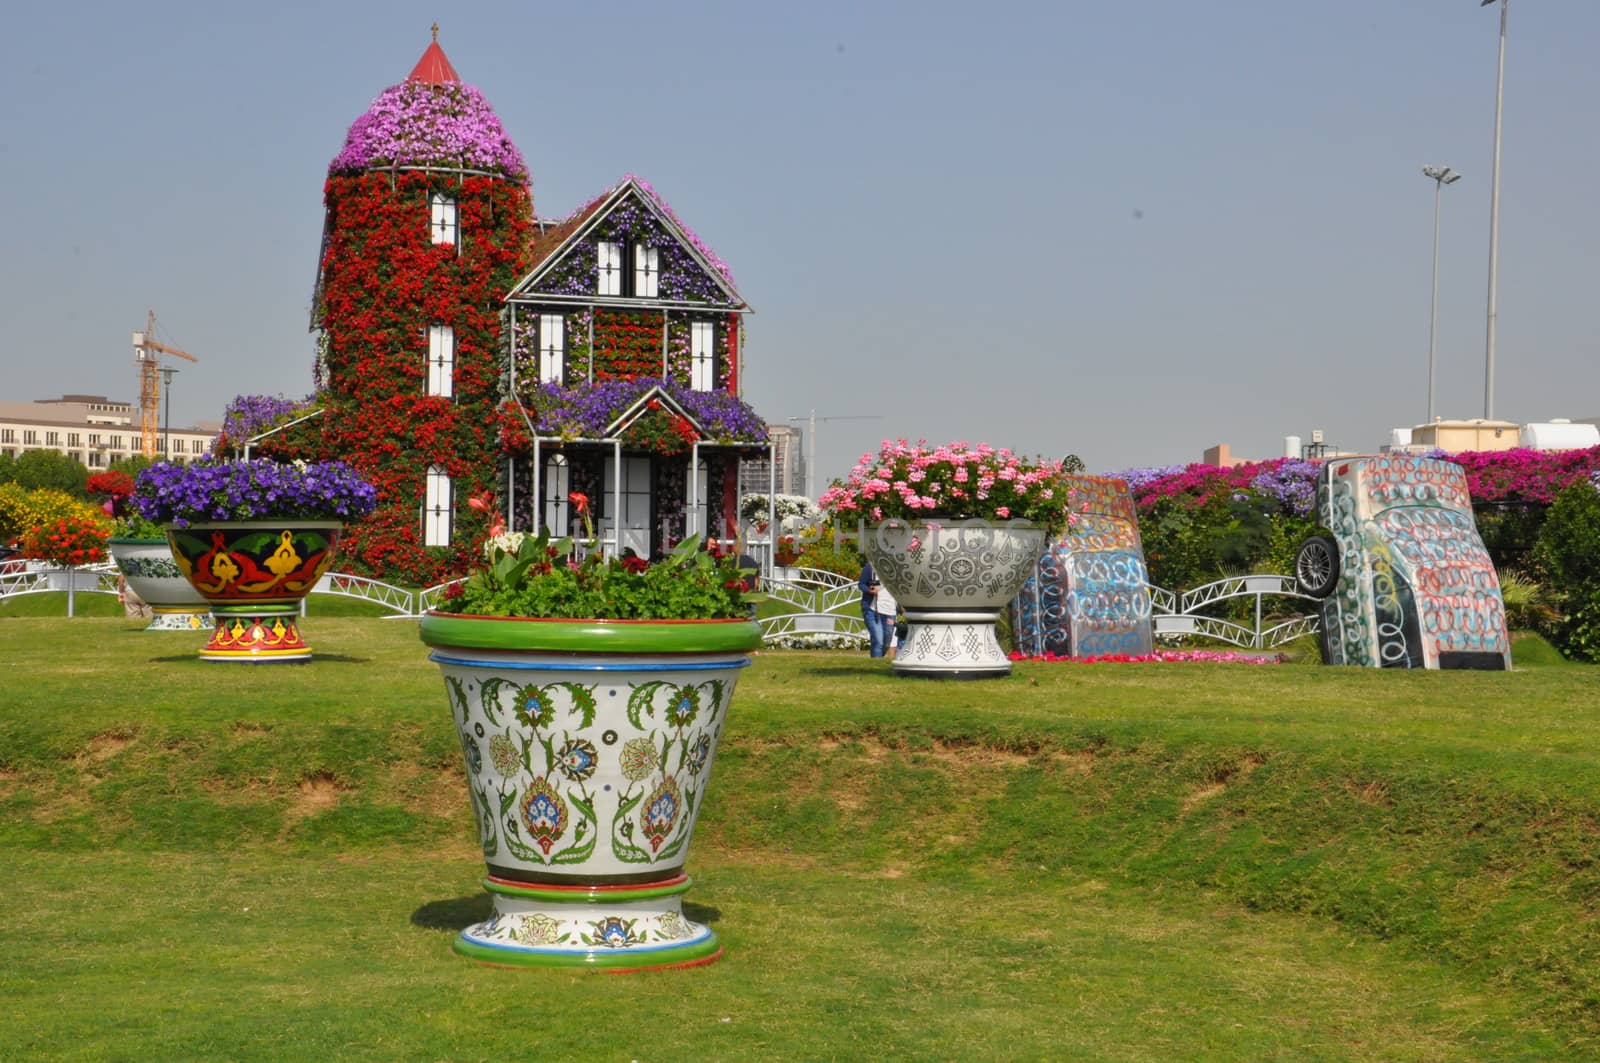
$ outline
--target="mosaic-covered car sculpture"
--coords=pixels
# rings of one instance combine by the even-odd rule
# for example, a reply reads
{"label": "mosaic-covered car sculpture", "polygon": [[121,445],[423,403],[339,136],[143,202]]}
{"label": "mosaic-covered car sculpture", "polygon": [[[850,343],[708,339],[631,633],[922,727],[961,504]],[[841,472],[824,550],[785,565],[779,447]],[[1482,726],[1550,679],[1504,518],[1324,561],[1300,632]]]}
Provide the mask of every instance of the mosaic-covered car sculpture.
{"label": "mosaic-covered car sculpture", "polygon": [[1035,572],[1012,603],[1013,643],[1025,654],[1084,657],[1106,654],[1149,654],[1152,648],[1151,602],[1147,584],[1147,571],[1133,502],[1126,481],[1109,477],[1069,476],[1068,491],[1069,526],[1041,557]]}
{"label": "mosaic-covered car sculpture", "polygon": [[1318,478],[1317,513],[1328,534],[1313,536],[1301,544],[1294,568],[1299,591],[1321,601],[1321,644],[1325,663],[1378,667],[1500,670],[1511,667],[1510,645],[1497,573],[1478,533],[1462,468],[1452,462],[1406,455],[1332,459],[1323,466]]}

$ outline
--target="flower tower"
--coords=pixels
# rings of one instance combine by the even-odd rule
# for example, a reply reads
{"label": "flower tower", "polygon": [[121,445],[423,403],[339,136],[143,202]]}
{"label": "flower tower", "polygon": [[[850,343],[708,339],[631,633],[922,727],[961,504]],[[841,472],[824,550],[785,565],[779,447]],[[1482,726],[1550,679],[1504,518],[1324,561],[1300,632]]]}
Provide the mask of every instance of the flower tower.
{"label": "flower tower", "polygon": [[480,91],[461,82],[435,37],[405,81],[384,91],[352,125],[328,172],[324,193],[326,215],[311,326],[320,333],[317,372],[326,410],[321,419],[322,447],[358,468],[378,489],[378,509],[349,530],[343,553],[371,571],[424,583],[462,566],[484,518],[465,504],[470,496],[495,488],[499,455],[494,424],[500,384],[501,310],[504,297],[527,267],[533,205],[527,167]]}

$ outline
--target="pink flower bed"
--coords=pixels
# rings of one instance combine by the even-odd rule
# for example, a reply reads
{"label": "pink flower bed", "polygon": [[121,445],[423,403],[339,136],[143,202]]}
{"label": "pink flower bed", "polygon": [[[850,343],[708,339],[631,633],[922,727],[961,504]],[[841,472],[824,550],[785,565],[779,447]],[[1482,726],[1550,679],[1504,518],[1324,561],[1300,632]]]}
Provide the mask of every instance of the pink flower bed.
{"label": "pink flower bed", "polygon": [[1078,658],[1048,654],[1030,656],[1016,651],[1008,655],[1011,661],[1038,661],[1052,663],[1074,663],[1085,664],[1108,663],[1232,663],[1262,665],[1287,663],[1290,658],[1284,654],[1253,654],[1230,651],[1185,650],[1181,651],[1158,651],[1148,654],[1103,654]]}

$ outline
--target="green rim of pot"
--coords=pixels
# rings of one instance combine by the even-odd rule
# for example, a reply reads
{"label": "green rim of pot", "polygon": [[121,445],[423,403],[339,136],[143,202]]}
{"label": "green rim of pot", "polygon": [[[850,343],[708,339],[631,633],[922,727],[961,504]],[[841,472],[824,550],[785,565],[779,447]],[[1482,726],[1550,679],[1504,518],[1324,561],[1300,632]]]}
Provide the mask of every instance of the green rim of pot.
{"label": "green rim of pot", "polygon": [[712,932],[704,939],[682,946],[641,950],[622,949],[610,950],[535,951],[526,949],[485,946],[458,936],[453,943],[453,950],[458,954],[477,961],[500,966],[640,970],[646,970],[691,965],[713,959],[721,954],[721,944]]}
{"label": "green rim of pot", "polygon": [[562,620],[542,618],[491,617],[429,612],[421,620],[420,639],[429,646],[512,651],[659,654],[745,652],[759,648],[763,636],[758,622],[747,620]]}

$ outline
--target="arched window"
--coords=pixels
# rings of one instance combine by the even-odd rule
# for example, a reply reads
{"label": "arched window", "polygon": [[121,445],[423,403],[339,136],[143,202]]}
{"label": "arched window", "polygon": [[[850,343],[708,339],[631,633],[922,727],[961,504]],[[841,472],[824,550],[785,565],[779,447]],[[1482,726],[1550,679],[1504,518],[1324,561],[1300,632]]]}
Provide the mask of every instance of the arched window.
{"label": "arched window", "polygon": [[568,496],[570,492],[570,469],[566,456],[556,453],[546,460],[543,472],[543,492],[545,501],[543,513],[543,526],[559,537],[570,534],[570,506]]}
{"label": "arched window", "polygon": [[442,466],[435,465],[428,468],[423,513],[424,547],[448,546],[450,542],[453,511],[452,487],[450,477]]}
{"label": "arched window", "polygon": [[456,200],[439,193],[433,193],[430,199],[430,226],[431,242],[436,245],[443,244],[456,245],[459,241]]}

